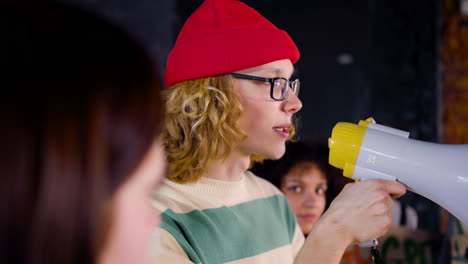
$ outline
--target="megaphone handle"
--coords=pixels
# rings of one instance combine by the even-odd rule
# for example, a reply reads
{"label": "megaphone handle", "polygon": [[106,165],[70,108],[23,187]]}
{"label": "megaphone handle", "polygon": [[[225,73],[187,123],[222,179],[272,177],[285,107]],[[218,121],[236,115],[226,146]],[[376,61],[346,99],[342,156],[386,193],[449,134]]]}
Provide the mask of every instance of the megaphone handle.
{"label": "megaphone handle", "polygon": [[[375,247],[379,244],[378,243],[377,239],[374,239],[374,240],[366,242],[359,244],[359,247],[367,248],[368,247]],[[361,181],[367,180],[367,178],[362,178],[358,179],[355,179],[356,182]]]}
{"label": "megaphone handle", "polygon": [[374,240],[366,242],[359,244],[359,247],[367,248],[368,247],[376,247],[378,245],[378,241],[379,240],[375,239]]}

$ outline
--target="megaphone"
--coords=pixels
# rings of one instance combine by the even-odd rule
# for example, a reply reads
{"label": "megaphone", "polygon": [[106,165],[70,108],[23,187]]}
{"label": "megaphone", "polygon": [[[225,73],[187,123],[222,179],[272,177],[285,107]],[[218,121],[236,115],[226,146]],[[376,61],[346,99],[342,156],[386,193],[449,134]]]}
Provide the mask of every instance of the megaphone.
{"label": "megaphone", "polygon": [[358,124],[340,122],[335,125],[328,143],[330,148],[329,163],[334,166],[343,170],[343,175],[350,178],[362,180],[369,179],[377,179],[394,180],[406,185],[408,189],[423,196],[444,208],[466,225],[468,225],[468,144],[438,144],[409,139],[409,132],[377,124],[373,119],[369,117],[366,121],[361,120]]}

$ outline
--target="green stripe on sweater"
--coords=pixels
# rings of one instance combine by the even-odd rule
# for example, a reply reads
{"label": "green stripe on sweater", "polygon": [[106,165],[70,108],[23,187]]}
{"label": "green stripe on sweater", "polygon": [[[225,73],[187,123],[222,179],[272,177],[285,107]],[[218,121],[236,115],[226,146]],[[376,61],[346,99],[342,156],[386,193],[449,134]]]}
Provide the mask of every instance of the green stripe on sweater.
{"label": "green stripe on sweater", "polygon": [[171,233],[193,262],[206,264],[215,263],[222,263],[241,259],[261,254],[286,245],[291,244],[294,235],[296,222],[294,215],[287,201],[282,194],[255,200],[228,207],[224,206],[212,209],[196,210],[186,213],[175,213],[169,209],[162,213],[162,222],[161,227]]}

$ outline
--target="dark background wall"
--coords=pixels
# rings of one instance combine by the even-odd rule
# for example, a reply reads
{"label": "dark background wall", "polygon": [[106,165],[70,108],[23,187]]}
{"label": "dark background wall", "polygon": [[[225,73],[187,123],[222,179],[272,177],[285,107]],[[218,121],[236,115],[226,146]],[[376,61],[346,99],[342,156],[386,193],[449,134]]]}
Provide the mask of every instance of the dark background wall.
{"label": "dark background wall", "polygon": [[166,58],[174,42],[174,38],[178,32],[174,32],[174,27],[177,23],[176,12],[176,2],[173,0],[81,0],[55,0],[57,1],[80,7],[102,16],[125,29],[129,33],[139,40],[150,52],[150,54],[157,63],[158,69],[162,74],[164,70]]}
{"label": "dark background wall", "polygon": [[[412,138],[430,141],[438,141],[440,136],[439,76],[438,72],[440,24],[440,0],[316,0],[312,1],[292,0],[287,1],[271,0],[244,0],[280,28],[289,32],[301,51],[301,60],[296,64],[302,84],[300,97],[305,104],[299,115],[302,120],[301,137],[307,139],[326,138],[330,135],[332,127],[339,121],[356,122],[371,116],[381,123],[409,131]],[[93,0],[60,0],[79,5],[105,16],[124,27],[146,45],[163,71],[166,58],[184,21],[204,1],[200,0],[140,0],[136,1],[120,0],[97,1]]]}
{"label": "dark background wall", "polygon": [[[304,103],[304,107],[299,114],[302,120],[300,134],[303,139],[328,138],[335,123],[341,121],[354,122],[372,116],[380,123],[410,131],[413,138],[429,141],[438,141],[440,136],[439,76],[438,72],[440,24],[440,0],[316,0],[312,1],[292,0],[287,1],[271,0],[244,0],[244,2],[256,9],[280,28],[289,32],[301,51],[301,58],[296,65],[302,85],[300,97]],[[82,6],[107,17],[121,25],[138,38],[149,48],[163,71],[165,64],[165,60],[185,19],[204,1],[200,0],[140,0],[136,1],[120,0],[97,1],[93,0],[61,0]]]}

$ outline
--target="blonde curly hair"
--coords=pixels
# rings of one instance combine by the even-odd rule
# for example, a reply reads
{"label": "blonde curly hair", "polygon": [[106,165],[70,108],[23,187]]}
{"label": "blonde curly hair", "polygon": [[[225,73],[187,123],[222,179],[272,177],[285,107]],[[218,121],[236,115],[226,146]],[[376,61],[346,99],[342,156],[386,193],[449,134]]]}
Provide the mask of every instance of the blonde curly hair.
{"label": "blonde curly hair", "polygon": [[[239,126],[239,121],[243,113],[243,109],[239,95],[235,92],[233,77],[229,74],[213,76],[183,81],[175,84],[162,93],[166,101],[166,116],[162,135],[164,140],[169,164],[168,179],[180,183],[194,182],[202,176],[213,162],[227,159],[234,149],[247,138],[246,134]],[[264,160],[266,158],[258,155],[251,155],[251,163]],[[296,126],[292,125],[290,129],[290,139],[294,136]]]}

